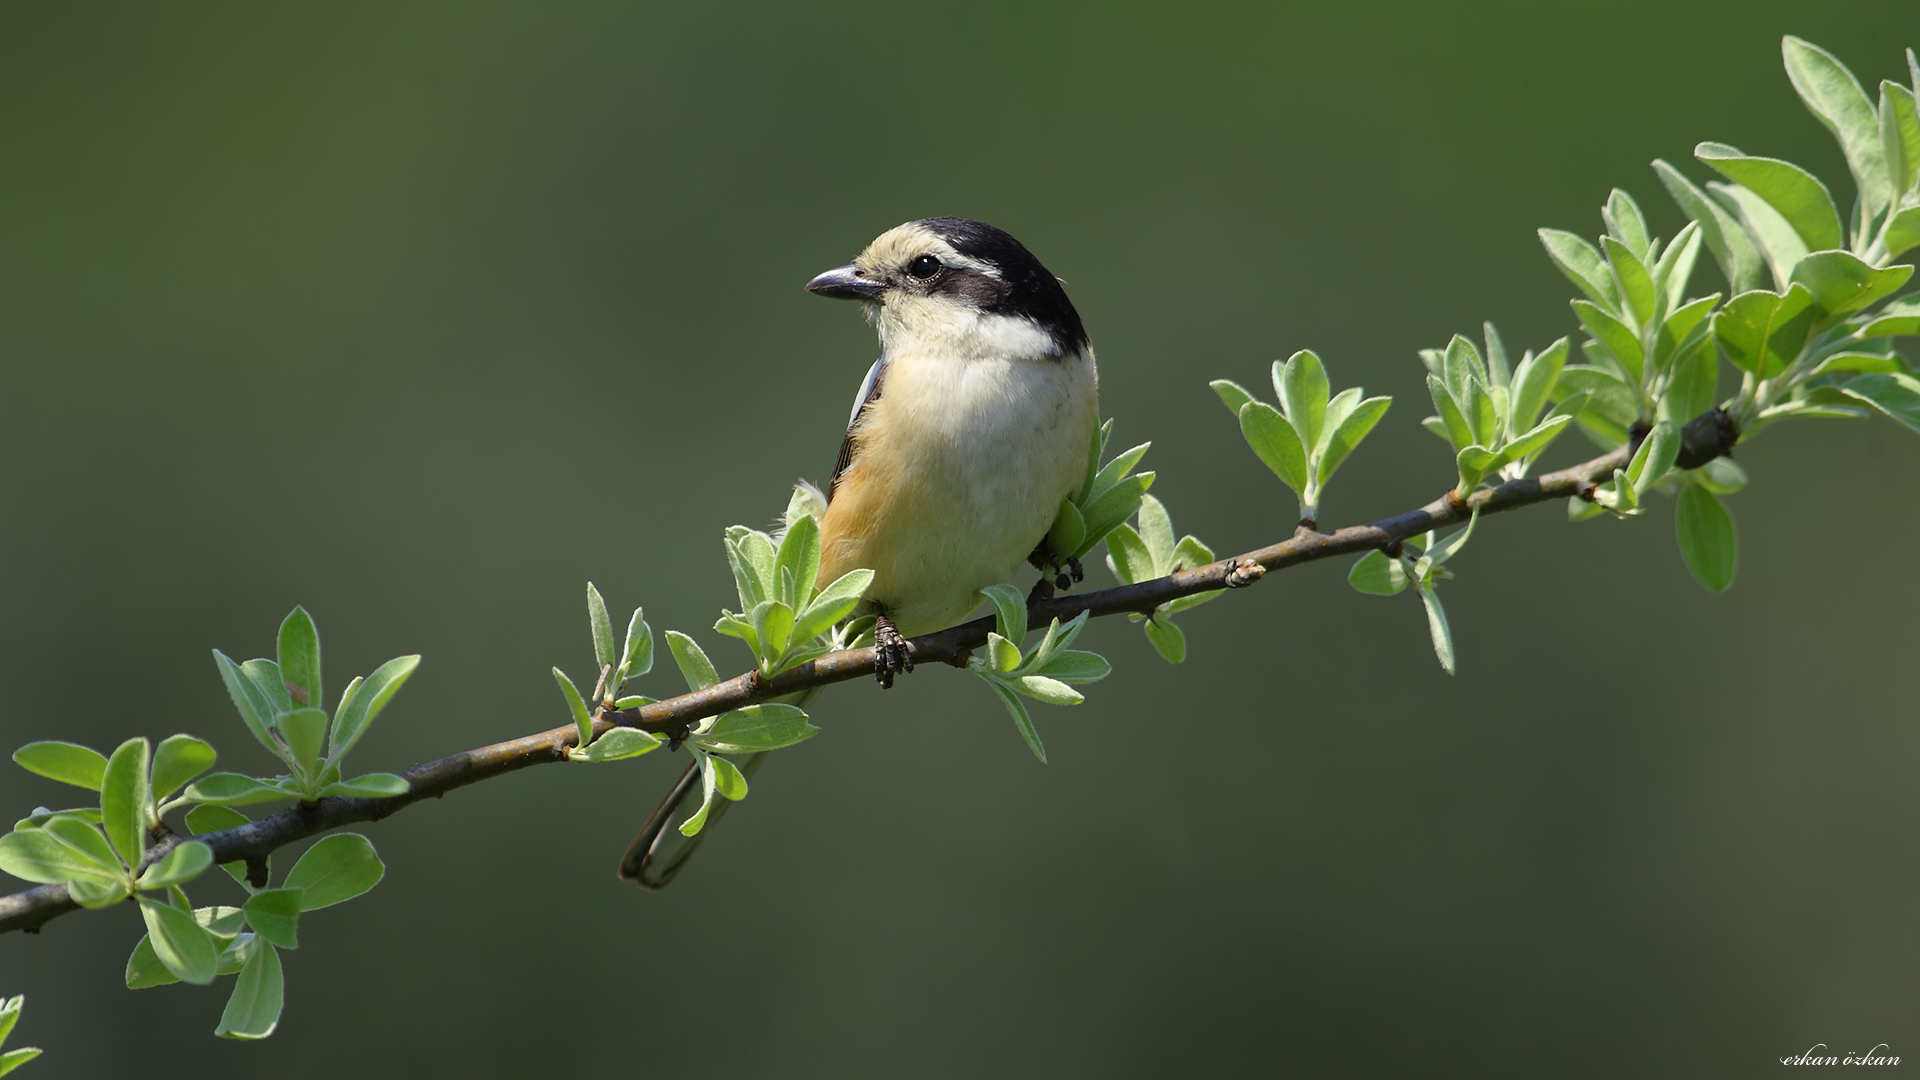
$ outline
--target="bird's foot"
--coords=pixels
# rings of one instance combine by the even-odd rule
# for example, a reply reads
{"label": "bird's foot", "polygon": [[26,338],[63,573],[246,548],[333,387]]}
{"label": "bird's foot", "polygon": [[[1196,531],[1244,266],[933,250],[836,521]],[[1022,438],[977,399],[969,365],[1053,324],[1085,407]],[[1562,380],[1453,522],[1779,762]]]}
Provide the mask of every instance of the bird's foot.
{"label": "bird's foot", "polygon": [[874,629],[874,645],[876,652],[874,666],[876,679],[883,689],[891,689],[896,673],[909,673],[914,669],[910,644],[890,619],[883,614],[877,617]]}
{"label": "bird's foot", "polygon": [[1032,595],[1048,599],[1056,588],[1063,591],[1084,580],[1084,569],[1076,557],[1062,558],[1053,552],[1047,541],[1044,537],[1028,557],[1028,563],[1043,574]]}

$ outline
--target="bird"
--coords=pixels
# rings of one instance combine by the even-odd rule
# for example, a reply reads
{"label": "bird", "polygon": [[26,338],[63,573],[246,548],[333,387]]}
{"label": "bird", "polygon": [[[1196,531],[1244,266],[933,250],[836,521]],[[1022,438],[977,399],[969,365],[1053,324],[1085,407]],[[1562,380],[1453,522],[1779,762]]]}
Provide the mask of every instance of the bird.
{"label": "bird", "polygon": [[[907,222],[881,233],[852,262],[820,273],[804,286],[814,296],[857,301],[877,334],[881,351],[858,391],[825,494],[819,581],[825,583],[859,567],[873,571],[860,611],[875,617],[876,678],[884,688],[912,668],[911,637],[957,623],[982,603],[984,587],[1017,580],[1025,564],[1047,571],[1065,566],[1071,553],[1049,552],[1045,541],[1062,501],[1080,486],[1098,416],[1096,360],[1086,330],[1062,283],[1017,239],[993,225],[958,217],[931,217]],[[668,858],[656,851],[673,811],[695,786],[697,770],[689,766],[656,809],[623,859],[618,875],[656,889],[671,880],[726,807],[716,806],[706,828]],[[755,755],[741,769],[758,768],[764,755]]]}

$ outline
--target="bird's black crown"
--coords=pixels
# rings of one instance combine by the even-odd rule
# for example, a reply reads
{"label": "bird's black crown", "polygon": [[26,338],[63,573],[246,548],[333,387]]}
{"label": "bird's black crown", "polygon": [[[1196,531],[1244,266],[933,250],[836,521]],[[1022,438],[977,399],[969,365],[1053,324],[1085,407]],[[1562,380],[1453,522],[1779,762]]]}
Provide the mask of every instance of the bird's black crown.
{"label": "bird's black crown", "polygon": [[1006,232],[987,223],[956,217],[932,217],[916,222],[944,240],[962,255],[994,265],[1000,272],[999,278],[978,274],[957,274],[946,278],[941,287],[968,298],[985,312],[1028,317],[1051,334],[1061,355],[1084,350],[1089,342],[1079,315],[1058,280],[1023,244]]}

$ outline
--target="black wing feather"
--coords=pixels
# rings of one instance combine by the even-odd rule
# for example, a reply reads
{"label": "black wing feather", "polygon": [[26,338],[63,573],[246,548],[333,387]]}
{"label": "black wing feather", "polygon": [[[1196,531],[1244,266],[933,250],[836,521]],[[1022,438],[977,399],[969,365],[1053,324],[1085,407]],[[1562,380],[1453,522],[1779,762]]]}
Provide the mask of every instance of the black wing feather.
{"label": "black wing feather", "polygon": [[855,432],[866,409],[881,397],[885,371],[884,361],[877,361],[870,376],[870,381],[862,398],[856,405],[845,435],[839,449],[828,490],[828,500],[830,504],[842,476],[851,465],[854,455]]}

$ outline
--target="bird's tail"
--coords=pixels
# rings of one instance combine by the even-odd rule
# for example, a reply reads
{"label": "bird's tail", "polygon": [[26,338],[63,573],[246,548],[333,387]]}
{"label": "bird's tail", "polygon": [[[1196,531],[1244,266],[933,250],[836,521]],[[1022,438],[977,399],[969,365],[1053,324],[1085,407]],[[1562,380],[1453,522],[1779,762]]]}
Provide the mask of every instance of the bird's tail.
{"label": "bird's tail", "polygon": [[[650,890],[664,889],[673,880],[734,804],[728,799],[717,799],[701,831],[689,838],[667,828],[687,796],[700,787],[697,759],[685,768],[642,827],[619,864],[617,876]],[[762,766],[767,752],[753,754],[734,763],[750,782]],[[816,687],[774,700],[805,708],[818,696],[823,687]]]}

